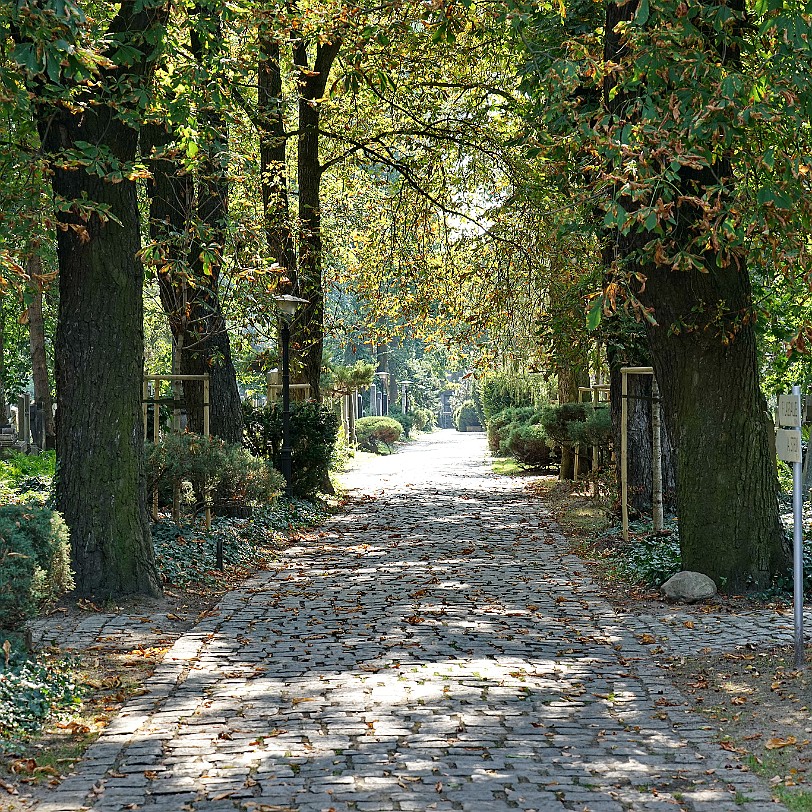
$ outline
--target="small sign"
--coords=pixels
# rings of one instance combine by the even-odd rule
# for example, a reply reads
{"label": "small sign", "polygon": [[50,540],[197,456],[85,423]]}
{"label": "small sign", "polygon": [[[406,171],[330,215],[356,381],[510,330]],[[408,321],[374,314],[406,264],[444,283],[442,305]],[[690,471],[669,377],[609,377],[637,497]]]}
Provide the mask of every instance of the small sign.
{"label": "small sign", "polygon": [[801,432],[797,429],[778,429],[776,433],[776,451],[779,459],[790,463],[798,463],[802,462]]}
{"label": "small sign", "polygon": [[778,421],[779,425],[787,427],[800,427],[802,415],[801,410],[801,402],[800,395],[794,394],[788,395],[780,395],[778,399]]}

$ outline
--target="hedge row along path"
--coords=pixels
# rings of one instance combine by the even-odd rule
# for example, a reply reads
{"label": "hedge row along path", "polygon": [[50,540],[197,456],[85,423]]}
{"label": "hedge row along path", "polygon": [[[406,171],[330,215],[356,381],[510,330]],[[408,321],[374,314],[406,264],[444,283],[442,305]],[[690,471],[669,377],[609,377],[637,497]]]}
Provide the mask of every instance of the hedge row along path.
{"label": "hedge row along path", "polygon": [[[216,612],[180,637],[146,685],[147,693],[129,703],[39,812],[146,810],[207,812],[457,810],[504,812],[511,810],[615,812],[777,810],[767,787],[714,742],[714,733],[688,707],[653,660],[638,627],[613,611],[542,506],[525,494],[522,482],[490,473],[482,435],[436,433],[348,477],[359,493],[350,508],[307,541],[286,551],[275,570],[261,573],[223,599]],[[725,640],[697,621],[692,648]]]}

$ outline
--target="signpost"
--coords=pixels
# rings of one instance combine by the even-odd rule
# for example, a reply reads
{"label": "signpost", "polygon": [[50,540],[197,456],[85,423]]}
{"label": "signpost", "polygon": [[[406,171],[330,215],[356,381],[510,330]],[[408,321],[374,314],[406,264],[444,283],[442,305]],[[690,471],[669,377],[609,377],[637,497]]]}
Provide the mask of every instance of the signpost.
{"label": "signpost", "polygon": [[794,616],[794,633],[795,667],[800,668],[804,662],[803,605],[803,510],[801,424],[802,420],[800,386],[794,386],[791,395],[779,395],[778,418],[779,428],[776,435],[776,447],[778,459],[792,463],[793,473],[793,515],[794,519],[793,546]]}

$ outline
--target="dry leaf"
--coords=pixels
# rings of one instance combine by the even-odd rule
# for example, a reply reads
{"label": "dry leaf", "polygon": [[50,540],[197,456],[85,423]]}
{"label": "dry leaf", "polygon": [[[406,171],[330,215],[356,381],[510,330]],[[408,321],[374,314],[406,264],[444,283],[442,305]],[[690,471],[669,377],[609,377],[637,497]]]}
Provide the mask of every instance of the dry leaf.
{"label": "dry leaf", "polygon": [[656,639],[653,635],[649,634],[643,634],[640,638],[640,642],[647,645],[656,643]]}
{"label": "dry leaf", "polygon": [[733,705],[741,706],[747,702],[747,698],[743,696],[737,696],[733,697],[731,701]]}
{"label": "dry leaf", "polygon": [[695,625],[693,621],[685,621],[683,625],[685,626],[683,627],[690,629],[694,629]]}
{"label": "dry leaf", "polygon": [[790,736],[786,738],[775,737],[768,740],[765,745],[766,749],[772,750],[794,745],[797,743],[797,738],[793,736]]}
{"label": "dry leaf", "polygon": [[12,785],[8,783],[1,779],[0,780],[0,788],[4,789],[8,793],[14,795],[18,794],[17,788]]}

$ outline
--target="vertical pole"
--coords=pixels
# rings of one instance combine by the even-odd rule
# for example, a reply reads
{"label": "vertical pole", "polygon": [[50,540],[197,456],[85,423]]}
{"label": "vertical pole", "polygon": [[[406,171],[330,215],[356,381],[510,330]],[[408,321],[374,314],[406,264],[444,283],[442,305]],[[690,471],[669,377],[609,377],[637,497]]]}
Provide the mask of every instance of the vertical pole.
{"label": "vertical pole", "polygon": [[[157,445],[160,438],[159,402],[160,396],[160,381],[157,377],[152,379],[153,383],[153,442]],[[158,487],[156,485],[153,491],[152,498],[152,514],[154,523],[158,521]]]}
{"label": "vertical pole", "polygon": [[628,377],[625,371],[621,370],[622,380],[621,425],[621,495],[622,517],[622,533],[624,541],[628,541],[629,535],[628,496],[627,446],[628,442],[627,430],[628,412]]}
{"label": "vertical pole", "polygon": [[148,428],[147,424],[148,412],[148,406],[147,401],[149,396],[148,379],[145,377],[142,384],[142,404],[143,426],[143,438],[146,442],[148,438]]}
{"label": "vertical pole", "polygon": [[285,481],[285,495],[290,499],[291,493],[292,461],[292,452],[290,434],[290,389],[289,352],[290,332],[288,323],[283,317],[281,327],[282,361],[282,405],[283,431],[282,446],[280,452],[280,468]]}
{"label": "vertical pole", "polygon": [[[793,511],[794,517],[793,550],[794,611],[794,663],[796,668],[802,667],[804,663],[803,599],[803,532],[802,527],[803,515],[802,462],[794,462],[793,467]],[[800,397],[800,387],[796,385],[792,390],[792,394]]]}
{"label": "vertical pole", "polygon": [[654,532],[661,532],[664,528],[663,494],[662,487],[662,457],[661,434],[662,426],[659,389],[656,377],[652,376],[652,430],[653,438],[652,482],[653,502],[652,511]]}
{"label": "vertical pole", "polygon": [[[203,379],[203,432],[206,437],[210,437],[210,381],[209,374],[205,373]],[[211,529],[212,517],[210,501],[210,495],[207,490],[206,496],[205,519],[207,531]]]}

